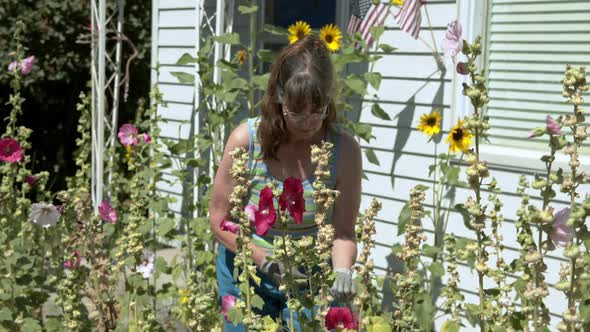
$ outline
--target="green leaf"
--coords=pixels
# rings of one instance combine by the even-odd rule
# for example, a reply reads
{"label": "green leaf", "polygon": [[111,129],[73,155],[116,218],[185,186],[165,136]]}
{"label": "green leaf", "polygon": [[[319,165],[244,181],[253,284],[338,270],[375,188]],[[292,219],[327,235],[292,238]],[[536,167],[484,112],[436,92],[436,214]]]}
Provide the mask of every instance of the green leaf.
{"label": "green leaf", "polygon": [[352,90],[357,94],[361,96],[364,96],[367,90],[366,83],[358,77],[354,75],[349,75],[345,81],[344,79],[344,83]]}
{"label": "green leaf", "polygon": [[459,332],[460,326],[457,321],[452,320],[448,320],[444,322],[441,327],[441,332]]}
{"label": "green leaf", "polygon": [[410,222],[411,212],[408,203],[406,202],[402,208],[402,209],[399,214],[398,219],[398,231],[397,235],[400,235],[404,233],[406,225]]}
{"label": "green leaf", "polygon": [[373,164],[377,165],[381,165],[379,163],[379,161],[373,150],[369,148],[367,148],[366,150],[365,148],[365,153],[367,160]]}
{"label": "green leaf", "polygon": [[441,250],[440,249],[439,247],[428,245],[430,244],[424,244],[422,250],[423,254],[428,257],[433,258],[435,257],[433,256],[439,255]]}
{"label": "green leaf", "polygon": [[476,304],[472,304],[468,303],[466,304],[465,305],[465,310],[466,316],[469,322],[474,326],[479,322],[480,316],[480,306]]}
{"label": "green leaf", "polygon": [[257,54],[261,61],[268,63],[273,63],[275,59],[277,54],[274,52],[270,50],[266,49],[260,49],[257,53]]}
{"label": "green leaf", "polygon": [[284,28],[268,24],[264,24],[263,29],[263,30],[272,34],[279,35],[284,35],[284,36],[288,35],[288,30]]}
{"label": "green leaf", "polygon": [[23,324],[21,328],[21,332],[38,332],[43,330],[40,325],[38,321],[38,320],[31,318],[25,318]]}
{"label": "green leaf", "polygon": [[275,332],[279,330],[281,326],[277,323],[268,315],[263,317],[263,328],[262,332]]}
{"label": "green leaf", "polygon": [[374,103],[371,109],[371,112],[374,116],[387,121],[391,121],[391,119],[388,114],[384,111],[378,103]]}
{"label": "green leaf", "polygon": [[252,77],[252,81],[254,84],[256,86],[263,90],[267,88],[269,77],[270,79],[270,73],[267,73],[263,75],[256,75]]}
{"label": "green leaf", "polygon": [[194,83],[195,79],[195,75],[183,72],[171,72],[170,74],[178,79],[180,83],[189,84],[190,84]]}
{"label": "green leaf", "polygon": [[228,310],[227,315],[228,320],[234,325],[236,325],[236,326],[241,323],[244,317],[243,316],[242,312],[235,306]]}
{"label": "green leaf", "polygon": [[196,58],[187,53],[185,53],[177,60],[176,65],[187,65],[189,64],[198,62],[198,58]]}
{"label": "green leaf", "polygon": [[375,90],[379,90],[380,85],[382,80],[382,77],[380,73],[376,72],[368,72],[364,74],[365,81],[366,80]]}
{"label": "green leaf", "polygon": [[251,303],[253,307],[258,309],[262,310],[264,305],[264,300],[258,295],[254,294],[253,298],[252,296],[251,299]]}
{"label": "green leaf", "polygon": [[373,38],[373,40],[377,40],[381,37],[385,30],[385,27],[382,25],[378,26],[376,26],[372,27],[370,32]]}
{"label": "green leaf", "polygon": [[12,315],[12,311],[10,309],[6,308],[2,308],[0,311],[0,322],[3,321],[13,321]]}
{"label": "green leaf", "polygon": [[254,5],[250,6],[239,5],[238,9],[241,14],[249,14],[254,13],[258,11],[258,6]]}
{"label": "green leaf", "polygon": [[456,210],[460,213],[463,218],[463,220],[465,227],[471,230],[474,230],[473,226],[472,228],[471,225],[471,216],[467,209],[465,208],[463,204],[456,204],[455,207]]}
{"label": "green leaf", "polygon": [[484,289],[484,293],[487,295],[494,296],[498,296],[500,293],[500,289],[496,288],[491,288],[493,289]]}
{"label": "green leaf", "polygon": [[443,266],[442,263],[438,262],[432,262],[428,267],[428,268],[432,274],[431,278],[432,277],[441,277],[443,276],[445,271]]}
{"label": "green leaf", "polygon": [[176,223],[175,219],[169,218],[162,218],[158,220],[158,235],[162,237],[165,237],[171,231],[176,228]]}
{"label": "green leaf", "polygon": [[393,52],[398,49],[394,47],[384,43],[380,43],[379,46],[385,53],[391,53]]}
{"label": "green leaf", "polygon": [[213,37],[213,39],[217,42],[224,43],[222,44],[236,45],[240,44],[240,38],[238,33],[229,33],[222,35]]}
{"label": "green leaf", "polygon": [[353,123],[352,126],[352,130],[356,136],[357,136],[365,140],[366,142],[370,142],[371,138],[373,138],[371,125],[363,123]]}

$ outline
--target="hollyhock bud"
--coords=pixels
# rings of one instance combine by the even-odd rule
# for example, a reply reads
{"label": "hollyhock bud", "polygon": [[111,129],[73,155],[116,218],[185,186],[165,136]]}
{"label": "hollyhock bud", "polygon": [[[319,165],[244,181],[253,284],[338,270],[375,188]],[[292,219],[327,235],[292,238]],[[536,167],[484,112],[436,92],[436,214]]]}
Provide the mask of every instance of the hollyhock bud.
{"label": "hollyhock bud", "polygon": [[529,135],[528,138],[531,138],[543,136],[546,132],[546,128],[544,127],[538,127],[534,129],[533,130]]}
{"label": "hollyhock bud", "polygon": [[554,217],[553,224],[553,229],[550,235],[550,239],[557,245],[563,247],[573,239],[575,232],[573,228],[567,225],[567,222],[570,216],[571,212],[571,208],[564,208],[556,213]]}
{"label": "hollyhock bud", "polygon": [[35,61],[35,56],[29,56],[21,61],[21,72],[23,75],[27,75],[32,71],[33,65]]}
{"label": "hollyhock bud", "polygon": [[462,62],[458,62],[456,68],[457,73],[463,75],[469,75],[469,67],[466,63]]}

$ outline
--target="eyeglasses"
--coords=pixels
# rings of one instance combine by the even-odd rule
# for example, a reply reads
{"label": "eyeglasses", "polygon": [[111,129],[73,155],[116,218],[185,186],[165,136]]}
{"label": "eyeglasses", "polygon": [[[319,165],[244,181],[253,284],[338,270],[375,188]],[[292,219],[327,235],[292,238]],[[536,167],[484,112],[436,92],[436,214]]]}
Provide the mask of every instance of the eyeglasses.
{"label": "eyeglasses", "polygon": [[288,116],[295,122],[298,123],[307,123],[308,120],[312,122],[314,122],[321,121],[325,119],[327,115],[328,104],[321,108],[321,111],[317,113],[312,113],[308,115],[297,113],[292,112],[288,111],[288,110],[284,104],[283,107],[283,115]]}

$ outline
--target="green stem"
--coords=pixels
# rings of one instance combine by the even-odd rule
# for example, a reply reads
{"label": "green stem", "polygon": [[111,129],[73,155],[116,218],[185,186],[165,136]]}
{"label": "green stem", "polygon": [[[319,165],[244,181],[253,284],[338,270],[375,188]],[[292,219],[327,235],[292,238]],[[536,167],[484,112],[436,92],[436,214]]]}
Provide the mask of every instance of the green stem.
{"label": "green stem", "polygon": [[[293,283],[292,268],[290,262],[286,244],[286,235],[285,237],[286,229],[286,222],[283,222],[283,231],[281,235],[282,240],[283,258],[283,262],[287,271],[288,271],[287,276],[287,306],[289,303],[291,298],[291,294],[293,294]],[[289,327],[290,331],[295,331],[294,326],[294,312],[289,307],[290,318],[289,323]],[[284,214],[282,220],[287,220]]]}
{"label": "green stem", "polygon": [[[570,287],[569,291],[567,295],[568,299],[568,310],[575,307],[574,288],[576,280],[575,281],[576,258],[570,258],[571,265],[570,278]],[[570,205],[571,213],[573,213],[575,209],[576,205],[576,192],[577,186],[575,185],[576,173],[577,167],[573,166],[571,167],[572,173],[572,180],[574,184],[571,189],[569,194],[570,196]],[[578,144],[577,140],[575,136],[577,129],[577,124],[574,124],[571,128],[574,135],[573,153],[571,158],[577,158],[578,152]],[[567,323],[567,331],[569,332],[574,330],[573,323]],[[574,107],[574,115],[575,117],[578,111],[578,107],[576,104]],[[576,238],[572,239],[572,243],[576,241]]]}

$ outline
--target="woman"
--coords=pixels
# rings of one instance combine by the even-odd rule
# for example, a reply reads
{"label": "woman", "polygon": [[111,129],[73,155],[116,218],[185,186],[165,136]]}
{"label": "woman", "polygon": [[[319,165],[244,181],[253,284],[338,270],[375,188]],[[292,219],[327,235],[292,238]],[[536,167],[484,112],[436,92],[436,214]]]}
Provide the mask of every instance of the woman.
{"label": "woman", "polygon": [[[318,231],[313,219],[315,207],[311,196],[314,170],[311,160],[311,145],[320,145],[322,140],[330,141],[334,145],[331,164],[331,178],[325,185],[340,191],[340,195],[330,214],[335,233],[332,256],[333,267],[338,274],[331,291],[336,300],[347,300],[355,291],[351,270],[357,255],[354,227],[360,203],[362,162],[359,144],[351,135],[339,131],[335,125],[336,115],[334,100],[334,71],[329,52],[322,40],[314,36],[307,36],[282,50],[272,67],[267,90],[264,96],[260,118],[253,118],[238,126],[231,134],[213,184],[210,206],[211,228],[220,244],[217,266],[217,274],[220,296],[229,295],[239,297],[239,290],[233,276],[233,262],[236,250],[236,235],[219,229],[223,219],[230,220],[230,204],[228,199],[235,183],[229,174],[232,161],[229,154],[237,146],[249,151],[249,168],[252,175],[251,189],[247,197],[249,204],[256,204],[259,191],[272,181],[279,181],[280,188],[285,179],[292,176],[302,179],[306,209],[303,222],[299,225],[290,220],[286,231],[295,238],[305,235],[312,235]],[[274,227],[263,237],[254,235],[252,243],[253,257],[262,280],[262,287],[256,287],[256,292],[266,301],[261,315],[281,316],[284,322],[290,319],[284,296],[276,287],[276,279],[285,272],[282,264],[267,262],[266,257],[272,252],[272,238],[283,230]],[[225,320],[225,331],[245,331],[243,326],[235,326]]]}

